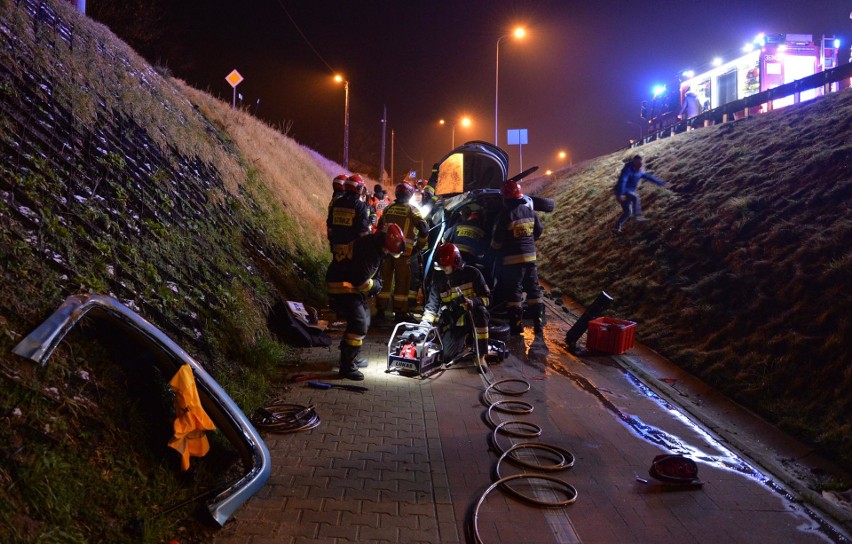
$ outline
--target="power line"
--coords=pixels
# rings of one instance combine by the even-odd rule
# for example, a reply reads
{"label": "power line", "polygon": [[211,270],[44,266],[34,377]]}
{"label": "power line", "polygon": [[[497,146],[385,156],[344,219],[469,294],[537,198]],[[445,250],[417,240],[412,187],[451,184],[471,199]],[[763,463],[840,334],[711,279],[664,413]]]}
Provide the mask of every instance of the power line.
{"label": "power line", "polygon": [[278,4],[285,13],[290,21],[298,32],[305,42],[310,48],[321,62],[328,68],[331,73],[335,73],[335,71],[325,60],[311,43],[306,36],[299,27],[294,19],[290,14],[282,2],[282,0],[277,0]]}
{"label": "power line", "polygon": [[408,153],[401,145],[398,141],[398,136],[397,139],[396,145],[409,160],[413,163],[419,163],[423,160],[421,159],[413,159]]}

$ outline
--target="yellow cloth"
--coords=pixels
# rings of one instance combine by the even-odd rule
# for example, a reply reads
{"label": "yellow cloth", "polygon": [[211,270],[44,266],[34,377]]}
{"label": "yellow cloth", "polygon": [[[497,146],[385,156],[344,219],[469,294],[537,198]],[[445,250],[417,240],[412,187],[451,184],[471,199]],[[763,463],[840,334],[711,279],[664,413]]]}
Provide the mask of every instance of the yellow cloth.
{"label": "yellow cloth", "polygon": [[206,430],[215,430],[215,425],[202,408],[192,370],[188,364],[184,364],[173,377],[169,383],[175,394],[175,404],[176,418],[174,422],[174,437],[170,440],[168,445],[182,455],[181,465],[182,471],[188,471],[190,464],[190,456],[200,457],[206,455],[209,450],[209,443],[205,433]]}

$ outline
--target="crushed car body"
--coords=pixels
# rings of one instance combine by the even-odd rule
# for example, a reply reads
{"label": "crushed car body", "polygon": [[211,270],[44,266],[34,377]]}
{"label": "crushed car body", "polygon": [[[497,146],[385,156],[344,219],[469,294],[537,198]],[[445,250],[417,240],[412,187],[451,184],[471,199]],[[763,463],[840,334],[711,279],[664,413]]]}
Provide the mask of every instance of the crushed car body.
{"label": "crushed car body", "polygon": [[146,320],[115,299],[107,296],[84,294],[71,296],[44,322],[26,337],[13,349],[14,353],[44,366],[53,352],[68,332],[87,314],[115,323],[133,337],[148,345],[156,356],[157,364],[165,375],[174,375],[184,363],[190,366],[195,376],[202,406],[212,420],[239,452],[245,469],[240,478],[218,493],[207,502],[208,511],[216,523],[223,526],[233,512],[264,486],[271,473],[271,459],[268,449],[256,430],[242,411],[203,367],[166,335]]}

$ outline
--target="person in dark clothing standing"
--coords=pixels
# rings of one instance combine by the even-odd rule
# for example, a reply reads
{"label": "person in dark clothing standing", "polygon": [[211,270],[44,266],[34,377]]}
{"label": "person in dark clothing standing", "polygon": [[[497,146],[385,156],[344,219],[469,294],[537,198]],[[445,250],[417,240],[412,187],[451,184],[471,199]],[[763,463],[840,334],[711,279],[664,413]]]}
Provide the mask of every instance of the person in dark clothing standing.
{"label": "person in dark clothing standing", "polygon": [[[431,325],[437,319],[440,325],[440,332],[444,350],[444,361],[448,362],[461,353],[465,345],[465,341],[473,332],[481,362],[485,359],[488,349],[488,332],[490,291],[480,271],[473,267],[465,264],[458,248],[450,243],[445,243],[438,249],[436,262],[439,269],[435,273],[430,289],[421,325]],[[472,318],[472,329],[469,321],[468,312]]]}
{"label": "person in dark clothing standing", "polygon": [[327,220],[327,235],[335,261],[351,259],[352,242],[361,237],[371,233],[370,215],[368,207],[361,199],[361,193],[364,187],[364,182],[360,175],[354,174],[347,178],[344,184],[344,193],[330,204]]}
{"label": "person in dark clothing standing", "polygon": [[625,222],[633,215],[637,221],[647,221],[642,214],[639,196],[637,190],[642,180],[646,179],[660,186],[664,186],[666,182],[642,170],[643,158],[637,154],[632,157],[631,161],[627,162],[622,169],[614,189],[616,199],[622,208],[622,213],[617,220],[614,230],[618,234]]}
{"label": "person in dark clothing standing", "polygon": [[370,312],[367,300],[377,294],[381,289],[380,271],[383,260],[389,255],[397,259],[405,250],[405,238],[399,226],[392,224],[385,230],[359,238],[351,243],[351,258],[343,260],[333,259],[327,270],[326,279],[331,308],[346,318],[346,328],[340,346],[339,375],[344,378],[359,381],[364,379],[364,375],[358,368],[367,366],[367,361],[359,357],[362,344],[370,326]]}
{"label": "person in dark clothing standing", "polygon": [[507,311],[511,335],[521,335],[523,328],[523,294],[526,293],[526,302],[531,314],[535,316],[534,329],[536,334],[542,334],[544,312],[537,272],[535,241],[540,237],[543,228],[536,213],[523,197],[519,183],[506,180],[501,189],[505,207],[497,216],[492,235],[491,248],[502,255],[502,268],[500,272],[495,294],[496,299],[507,304]]}

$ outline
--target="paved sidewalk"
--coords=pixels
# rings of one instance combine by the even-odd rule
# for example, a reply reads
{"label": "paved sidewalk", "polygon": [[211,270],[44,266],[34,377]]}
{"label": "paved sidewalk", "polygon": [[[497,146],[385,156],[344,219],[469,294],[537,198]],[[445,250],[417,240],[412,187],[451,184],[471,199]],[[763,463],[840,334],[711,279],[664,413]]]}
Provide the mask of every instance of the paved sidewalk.
{"label": "paved sidewalk", "polygon": [[[539,508],[514,499],[499,489],[490,494],[480,510],[479,529],[485,543],[619,543],[623,542],[772,543],[845,542],[768,478],[686,417],[683,411],[652,394],[611,356],[592,355],[577,359],[560,345],[571,321],[552,305],[544,339],[527,336],[510,341],[510,359],[490,367],[494,378],[522,378],[530,383],[530,392],[515,399],[530,403],[535,411],[524,415],[495,413],[494,420],[521,419],[541,426],[542,436],[531,440],[565,448],[577,458],[574,468],[554,474],[577,488],[578,500],[565,508]],[[498,456],[490,442],[491,429],[484,421],[485,408],[481,396],[487,382],[470,366],[460,365],[425,380],[384,373],[389,327],[372,330],[363,349],[371,364],[365,371],[368,393],[312,389],[303,384],[285,385],[278,394],[284,402],[316,406],[322,424],[314,430],[289,434],[263,433],[272,456],[273,470],[269,483],[241,509],[215,537],[219,544],[308,543],[472,543],[468,523],[472,508],[493,481],[493,468]],[[654,455],[673,451],[685,452],[698,462],[703,488],[667,488],[646,474]],[[337,348],[302,350],[298,371],[328,381],[336,381]],[[550,483],[518,484],[536,496],[559,496]],[[527,439],[500,437],[502,448]],[[504,475],[522,471],[507,464]],[[511,398],[496,394],[492,400]]]}
{"label": "paved sidewalk", "polygon": [[362,542],[393,543],[459,543],[460,539],[454,519],[431,382],[385,374],[386,338],[370,336],[362,352],[370,361],[364,382],[336,381],[337,348],[302,350],[301,372],[316,374],[318,378],[329,382],[365,385],[370,391],[359,393],[336,389],[324,390],[312,389],[303,383],[290,386],[279,392],[284,402],[315,406],[321,420],[320,426],[310,431],[287,434],[263,433],[272,458],[272,475],[268,483],[258,494],[239,510],[217,536],[216,543],[277,544]]}

